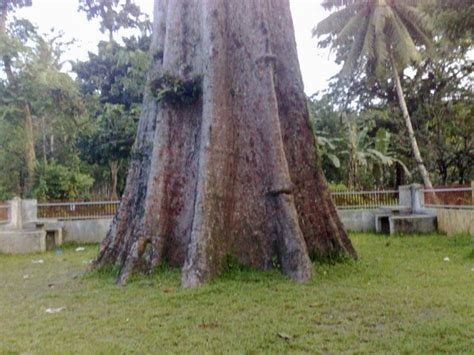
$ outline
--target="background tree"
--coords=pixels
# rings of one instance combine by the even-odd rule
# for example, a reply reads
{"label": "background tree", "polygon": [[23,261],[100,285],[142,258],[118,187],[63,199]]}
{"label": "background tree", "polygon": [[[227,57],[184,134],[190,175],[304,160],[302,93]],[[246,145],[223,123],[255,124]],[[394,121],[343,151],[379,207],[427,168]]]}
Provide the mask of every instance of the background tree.
{"label": "background tree", "polygon": [[437,26],[449,40],[457,43],[460,39],[463,46],[472,46],[474,27],[474,3],[470,0],[433,0],[435,1],[430,1],[425,4],[424,10],[431,14],[437,21]]}
{"label": "background tree", "polygon": [[472,74],[473,65],[467,54],[469,47],[464,47],[464,39],[457,43],[445,38],[436,43],[437,55],[425,61],[414,77],[406,80],[406,85],[408,89],[407,102],[413,113],[413,119],[417,123],[420,134],[420,143],[424,149],[423,153],[428,159],[430,170],[437,173],[437,178],[440,183],[445,184],[456,182],[465,183],[473,176],[474,144],[474,118],[473,83],[469,78]]}
{"label": "background tree", "polygon": [[17,66],[21,65],[21,53],[26,50],[26,42],[34,32],[34,28],[28,21],[14,19],[9,26],[8,22],[9,16],[16,9],[32,5],[31,0],[0,0],[0,57],[2,60],[3,68],[7,81],[8,89],[7,93],[10,99],[10,105],[14,104],[18,107],[17,114],[22,123],[24,136],[24,160],[26,167],[24,190],[30,188],[34,177],[36,164],[36,156],[34,142],[33,123],[30,104],[26,98],[22,95],[22,84],[16,74]]}
{"label": "background tree", "polygon": [[120,270],[118,282],[124,282],[133,270],[148,270],[166,261],[173,265],[182,266],[182,282],[184,286],[198,286],[219,273],[229,253],[241,263],[264,269],[279,266],[284,273],[298,281],[307,281],[311,273],[310,257],[331,258],[342,255],[355,256],[355,252],[338,217],[317,160],[298,61],[289,4],[289,0],[254,1],[207,1],[203,2],[155,1],[155,26],[151,52],[154,59],[122,202],[94,263],[96,267],[114,263]]}
{"label": "background tree", "polygon": [[421,57],[417,44],[431,49],[430,21],[423,13],[413,6],[422,1],[366,0],[353,0],[349,1],[327,0],[322,5],[327,9],[342,8],[318,24],[312,33],[316,36],[329,35],[319,43],[323,47],[331,45],[336,51],[339,61],[343,61],[344,65],[341,72],[343,76],[348,76],[364,67],[368,77],[374,76],[383,79],[387,76],[387,68],[391,69],[391,74],[397,93],[399,104],[410,140],[413,154],[425,186],[432,187],[431,181],[420,152],[407,106],[400,78],[400,72],[409,65],[420,63]]}
{"label": "background tree", "polygon": [[[72,173],[77,172],[82,168],[78,162],[75,146],[75,135],[83,121],[83,102],[77,87],[69,75],[61,71],[63,63],[61,57],[69,43],[64,42],[62,34],[54,32],[41,36],[32,24],[24,20],[15,19],[9,23],[7,37],[3,37],[4,58],[8,56],[6,72],[12,71],[1,80],[2,95],[0,97],[0,120],[7,130],[1,140],[0,159],[5,160],[5,175],[0,184],[8,186],[9,194],[36,196],[38,181],[46,181],[41,176],[46,170],[46,165],[51,164],[60,165]],[[37,156],[41,158],[41,168],[37,169]],[[20,156],[25,157],[20,161],[16,158]],[[22,137],[18,135],[29,131]],[[31,159],[34,154],[35,159]]]}
{"label": "background tree", "polygon": [[[23,130],[16,124],[7,119],[6,116],[8,115],[7,110],[3,109],[0,115],[0,166],[3,166],[0,170],[0,201],[4,201],[10,199],[16,195],[22,188],[20,183],[22,178],[24,163],[24,159]],[[3,96],[3,89],[0,83],[0,97]]]}
{"label": "background tree", "polygon": [[[101,111],[96,119],[95,125],[92,125],[92,129],[82,132],[78,142],[78,146],[81,152],[81,156],[83,160],[92,164],[106,165],[110,168],[111,186],[110,197],[113,201],[118,199],[118,178],[119,170],[123,168],[128,160],[136,131],[136,120],[139,114],[138,108],[135,112],[124,112],[123,105],[106,104]],[[133,114],[137,116],[130,116]]]}
{"label": "background tree", "polygon": [[79,0],[79,10],[85,12],[89,20],[97,18],[100,20],[100,32],[109,34],[109,42],[114,42],[114,34],[121,29],[138,28],[142,31],[148,30],[148,25],[146,17],[141,11],[139,7],[130,0]]}
{"label": "background tree", "polygon": [[[85,98],[88,103],[87,108],[91,121],[89,126],[84,129],[78,141],[78,145],[83,160],[89,163],[108,167],[110,179],[110,198],[117,199],[120,191],[118,187],[124,185],[118,181],[123,180],[136,131],[136,123],[140,114],[144,88],[149,65],[150,24],[147,18],[141,13],[139,8],[129,1],[122,3],[118,1],[100,2],[88,1],[83,4],[89,18],[100,17],[102,25],[111,33],[110,41],[102,41],[98,43],[98,54],[90,53],[88,61],[74,63],[73,70],[77,75],[77,81]],[[139,30],[139,36],[123,37],[121,43],[115,40],[112,35],[121,29],[132,27]]]}

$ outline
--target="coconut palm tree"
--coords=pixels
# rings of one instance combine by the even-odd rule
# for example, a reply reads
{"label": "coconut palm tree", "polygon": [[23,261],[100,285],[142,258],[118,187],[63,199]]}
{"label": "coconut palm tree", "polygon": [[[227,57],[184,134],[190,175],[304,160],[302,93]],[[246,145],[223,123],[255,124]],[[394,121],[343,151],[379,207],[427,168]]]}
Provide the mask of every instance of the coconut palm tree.
{"label": "coconut palm tree", "polygon": [[336,52],[338,59],[344,62],[340,75],[346,78],[364,69],[368,76],[379,79],[383,79],[391,75],[396,88],[399,104],[408,133],[414,158],[421,176],[426,187],[431,188],[432,186],[428,173],[421,156],[406,103],[400,78],[400,74],[407,66],[418,64],[421,60],[420,47],[424,47],[429,51],[432,45],[430,19],[416,7],[423,0],[324,0],[322,6],[327,10],[338,9],[315,27],[313,31],[313,36],[326,36],[319,44],[323,47],[332,47]]}

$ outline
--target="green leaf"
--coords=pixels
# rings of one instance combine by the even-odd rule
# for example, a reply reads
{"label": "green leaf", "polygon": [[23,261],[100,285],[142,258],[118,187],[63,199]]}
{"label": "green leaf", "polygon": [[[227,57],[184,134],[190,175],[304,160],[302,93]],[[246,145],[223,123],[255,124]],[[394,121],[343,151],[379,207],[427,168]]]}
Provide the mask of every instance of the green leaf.
{"label": "green leaf", "polygon": [[336,168],[340,168],[341,164],[339,159],[336,155],[329,153],[325,155],[331,162]]}

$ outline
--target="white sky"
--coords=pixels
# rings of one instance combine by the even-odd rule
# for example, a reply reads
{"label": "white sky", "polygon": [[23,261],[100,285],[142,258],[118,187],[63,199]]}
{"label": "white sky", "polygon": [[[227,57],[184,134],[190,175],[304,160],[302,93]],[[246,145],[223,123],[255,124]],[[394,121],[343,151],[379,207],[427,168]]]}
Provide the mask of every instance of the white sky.
{"label": "white sky", "polygon": [[[17,16],[27,18],[39,27],[41,33],[46,33],[53,27],[64,32],[67,40],[73,38],[78,40],[65,55],[65,59],[86,59],[88,51],[95,51],[99,39],[107,38],[99,32],[98,22],[87,21],[85,13],[78,13],[78,0],[33,0],[33,6],[19,11]],[[327,80],[338,71],[338,67],[329,57],[328,51],[317,48],[316,40],[311,37],[311,29],[328,14],[320,5],[321,0],[290,0],[295,28],[299,57],[304,80],[306,93],[310,95],[327,87]],[[152,18],[153,0],[135,0],[142,10]],[[232,1],[242,1],[240,0],[228,0]]]}

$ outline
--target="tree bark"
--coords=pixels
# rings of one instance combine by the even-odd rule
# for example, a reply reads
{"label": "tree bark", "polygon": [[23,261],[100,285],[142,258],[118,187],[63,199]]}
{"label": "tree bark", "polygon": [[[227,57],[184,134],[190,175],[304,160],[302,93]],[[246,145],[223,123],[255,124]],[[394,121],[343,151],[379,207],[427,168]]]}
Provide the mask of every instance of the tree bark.
{"label": "tree bark", "polygon": [[432,184],[427,170],[422,159],[412,124],[410,114],[409,114],[404,95],[403,89],[401,85],[400,79],[397,67],[392,53],[390,53],[390,57],[393,77],[397,93],[399,104],[408,133],[415,161],[420,174],[423,180],[425,187],[432,190]]}
{"label": "tree bark", "polygon": [[47,165],[48,161],[47,156],[47,143],[46,126],[46,122],[45,117],[43,114],[41,117],[41,121],[42,139],[42,146],[43,164],[46,165]]}
{"label": "tree bark", "polygon": [[277,263],[285,274],[297,281],[306,281],[311,275],[311,257],[327,258],[342,254],[355,257],[356,253],[338,217],[317,159],[302,82],[288,0],[259,0],[237,1],[211,0],[155,0],[155,18],[152,54],[155,61],[149,78],[167,74],[185,81],[202,76],[202,95],[195,103],[180,105],[159,103],[148,86],[146,93],[126,185],[120,208],[94,262],[96,267],[115,263],[120,269],[118,282],[123,284],[133,270],[148,270],[163,262],[182,267],[182,284],[187,287],[198,286],[220,273],[227,255],[232,254],[241,263],[262,269],[271,269]]}
{"label": "tree bark", "polygon": [[118,199],[117,189],[118,181],[118,171],[119,173],[120,163],[117,161],[111,161],[109,162],[109,166],[111,177],[111,192],[110,196],[111,200],[115,200],[114,201]]}
{"label": "tree bark", "polygon": [[33,122],[30,105],[26,102],[23,102],[24,120],[25,146],[25,155],[27,174],[26,185],[26,189],[28,192],[33,185],[35,176],[36,166],[36,155],[34,142]]}

